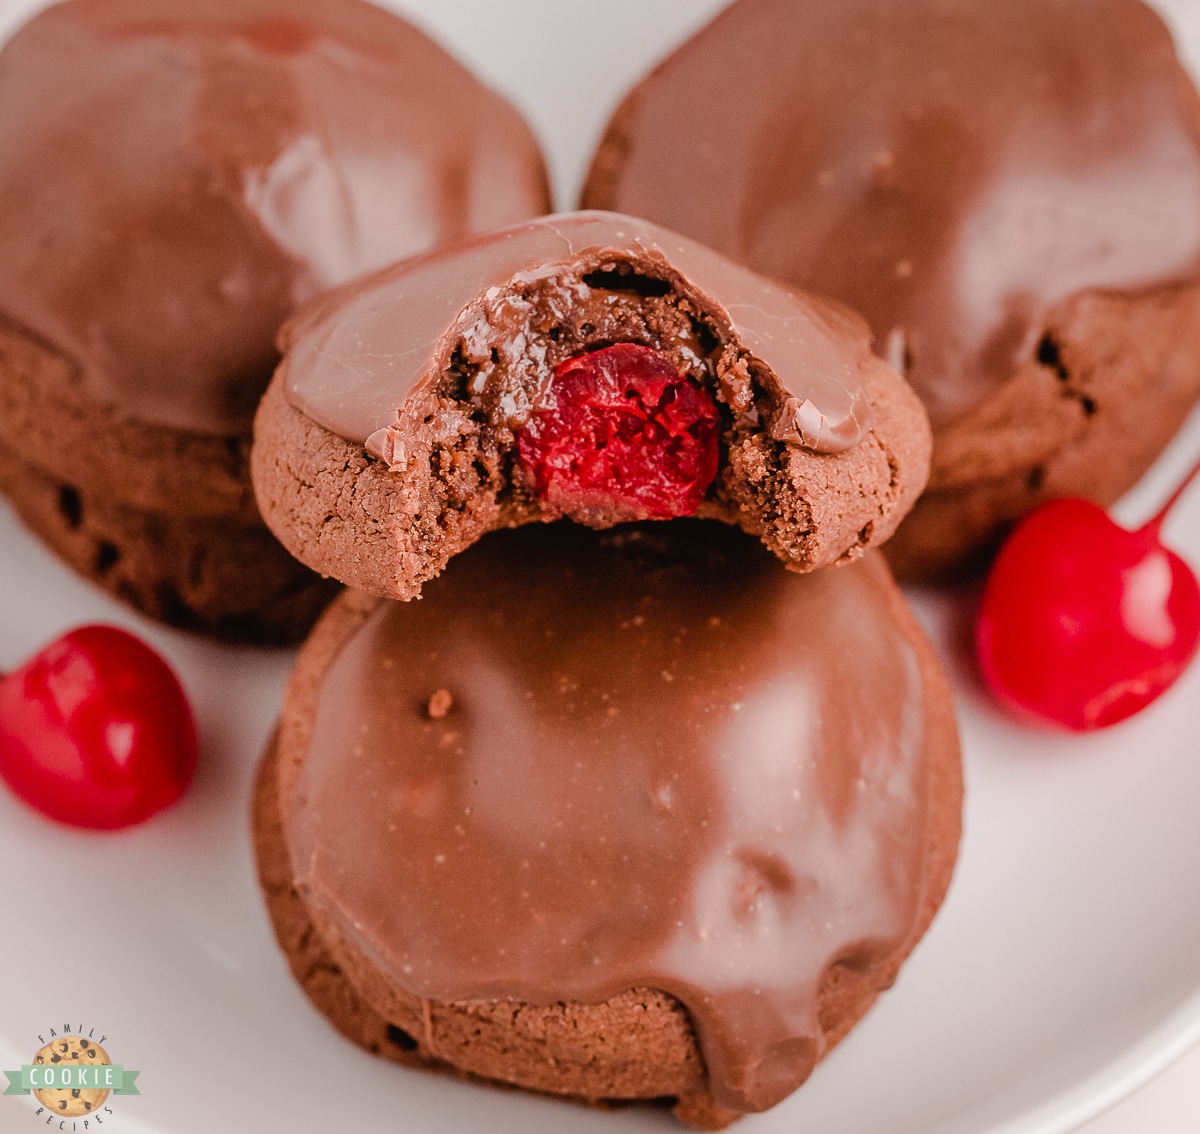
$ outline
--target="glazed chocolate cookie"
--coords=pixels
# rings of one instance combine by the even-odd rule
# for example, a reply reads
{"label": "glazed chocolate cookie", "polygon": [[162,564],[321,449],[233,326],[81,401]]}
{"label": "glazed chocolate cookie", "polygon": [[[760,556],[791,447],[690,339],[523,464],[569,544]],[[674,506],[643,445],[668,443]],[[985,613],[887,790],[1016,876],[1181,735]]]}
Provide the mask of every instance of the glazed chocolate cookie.
{"label": "glazed chocolate cookie", "polygon": [[799,571],[854,558],[889,536],[924,486],[929,456],[929,427],[918,401],[901,378],[870,352],[866,325],[846,309],[785,290],[695,244],[648,223],[604,212],[549,217],[411,260],[314,302],[285,331],[286,354],[256,418],[253,478],[263,516],[281,541],[309,567],[380,596],[409,599],[455,555],[488,530],[565,516],[598,529],[625,521],[695,515],[739,523]]}
{"label": "glazed chocolate cookie", "polygon": [[425,587],[421,603],[391,603],[351,591],[331,608],[304,648],[288,688],[277,745],[265,756],[254,822],[261,877],[281,944],[306,992],[345,1034],[384,1055],[587,1101],[675,1098],[683,1120],[712,1129],[785,1098],[889,985],[938,908],[950,878],[959,838],[961,783],[952,699],[934,656],[877,555],[835,572],[789,573],[751,538],[727,525],[685,520],[595,532],[568,523],[489,534]]}
{"label": "glazed chocolate cookie", "polygon": [[935,439],[929,489],[886,551],[894,566],[910,577],[945,572],[991,544],[1009,523],[1042,499],[1073,494],[1108,504],[1140,478],[1200,395],[1200,103],[1161,20],[1139,0],[918,0],[738,0],[632,90],[614,116],[594,158],[582,201],[648,218],[692,237],[771,277],[847,302],[868,317],[877,347],[912,382],[931,416]]}
{"label": "glazed chocolate cookie", "polygon": [[273,540],[257,513],[247,470],[253,412],[278,360],[274,337],[297,305],[326,288],[464,234],[532,217],[549,207],[545,170],[535,139],[515,112],[416,29],[361,0],[70,0],[37,15],[0,52],[0,483],[26,522],[73,566],[155,617],[224,636],[273,641],[298,637],[333,593],[332,585],[300,566]]}

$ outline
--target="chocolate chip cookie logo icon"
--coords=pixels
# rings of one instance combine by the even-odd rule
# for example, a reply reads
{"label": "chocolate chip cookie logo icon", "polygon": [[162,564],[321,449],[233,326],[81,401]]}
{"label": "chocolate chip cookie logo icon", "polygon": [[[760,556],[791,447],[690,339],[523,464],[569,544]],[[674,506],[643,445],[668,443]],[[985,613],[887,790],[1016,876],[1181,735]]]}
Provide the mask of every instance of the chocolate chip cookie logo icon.
{"label": "chocolate chip cookie logo icon", "polygon": [[95,1037],[95,1029],[85,1031],[67,1026],[60,1030],[53,1028],[37,1038],[44,1043],[34,1054],[32,1062],[16,1070],[3,1072],[10,1082],[4,1094],[33,1094],[40,1104],[35,1114],[51,1123],[58,1117],[57,1129],[83,1132],[102,1125],[114,1112],[105,1104],[111,1094],[140,1095],[135,1082],[140,1072],[113,1063],[102,1043],[108,1036]]}

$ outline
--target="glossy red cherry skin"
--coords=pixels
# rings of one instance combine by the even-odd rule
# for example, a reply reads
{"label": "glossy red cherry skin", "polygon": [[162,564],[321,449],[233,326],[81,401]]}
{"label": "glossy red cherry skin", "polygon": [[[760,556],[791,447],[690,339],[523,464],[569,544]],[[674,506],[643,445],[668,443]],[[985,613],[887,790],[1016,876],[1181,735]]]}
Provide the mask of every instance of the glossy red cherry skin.
{"label": "glossy red cherry skin", "polygon": [[1002,699],[1042,719],[1080,732],[1108,726],[1135,714],[1167,689],[1182,673],[1200,645],[1200,586],[1187,564],[1158,540],[1158,520],[1133,533],[1116,525],[1101,508],[1082,500],[1064,499],[1048,502],[1029,514],[1012,533],[995,562],[985,587],[977,627],[977,652],[986,682]]}
{"label": "glossy red cherry skin", "polygon": [[51,818],[77,827],[114,830],[140,822],[178,799],[192,778],[198,752],[192,711],[177,678],[161,657],[136,637],[113,627],[94,625],[73,630],[48,646],[0,682],[0,775],[23,801]]}

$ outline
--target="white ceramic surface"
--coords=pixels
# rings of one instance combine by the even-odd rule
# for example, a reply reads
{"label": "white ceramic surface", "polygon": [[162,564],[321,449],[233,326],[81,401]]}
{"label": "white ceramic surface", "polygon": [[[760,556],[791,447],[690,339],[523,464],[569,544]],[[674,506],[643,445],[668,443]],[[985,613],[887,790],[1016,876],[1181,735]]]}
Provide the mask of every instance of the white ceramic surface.
{"label": "white ceramic surface", "polygon": [[[814,1134],[1058,1134],[1083,1122],[1166,1066],[1200,1035],[1200,664],[1151,711],[1102,735],[1080,739],[1030,730],[1003,717],[978,690],[963,648],[971,596],[916,594],[915,601],[959,688],[969,791],[966,838],[951,897],[894,989],[794,1098],[739,1129]],[[0,1069],[27,1062],[47,1029],[69,1021],[105,1032],[113,1060],[141,1070],[141,1098],[116,1098],[109,1130],[156,1134],[366,1131],[610,1132],[673,1128],[668,1117],[640,1111],[601,1114],[522,1095],[490,1091],[386,1066],[342,1043],[307,1005],[276,952],[253,878],[246,811],[254,763],[272,722],[291,655],[214,647],[144,622],[70,575],[0,508],[0,668],[9,668],[60,631],[84,621],[103,620],[131,627],[161,648],[178,668],[199,713],[204,758],[195,786],[179,807],[140,829],[115,836],[88,836],[46,824],[0,792]],[[561,202],[570,203],[591,145],[621,90],[719,5],[719,0],[607,0],[602,6],[547,0],[411,0],[394,6],[414,15],[524,109],[548,147]],[[1118,510],[1130,523],[1147,516],[1200,451],[1198,414],[1145,482]],[[1169,537],[1200,567],[1199,488],[1174,515]],[[1190,58],[1200,63],[1200,2],[1171,0],[1169,8]],[[0,1098],[0,1132],[45,1129],[28,1099]],[[0,37],[41,4],[36,0],[0,0]]]}
{"label": "white ceramic surface", "polygon": [[1078,1134],[1193,1134],[1200,1129],[1200,1046],[1194,1046],[1187,1054],[1139,1090],[1095,1119],[1078,1128]]}

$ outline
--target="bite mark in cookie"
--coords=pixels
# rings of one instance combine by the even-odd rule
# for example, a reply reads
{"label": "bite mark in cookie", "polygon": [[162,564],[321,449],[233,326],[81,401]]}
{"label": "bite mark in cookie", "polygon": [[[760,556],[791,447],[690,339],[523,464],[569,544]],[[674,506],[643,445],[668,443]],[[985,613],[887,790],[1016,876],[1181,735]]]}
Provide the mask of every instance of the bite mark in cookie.
{"label": "bite mark in cookie", "polygon": [[[260,506],[273,530],[297,557],[321,572],[385,597],[410,598],[456,554],[490,529],[565,516],[595,528],[645,518],[692,514],[722,519],[760,537],[783,560],[801,572],[856,556],[889,536],[924,484],[929,450],[928,424],[911,390],[870,349],[866,327],[846,309],[784,290],[691,242],[644,222],[613,214],[581,213],[548,218],[405,263],[320,300],[298,316],[286,333],[287,353],[257,417],[253,472]],[[619,388],[622,369],[645,372],[633,385]]]}

